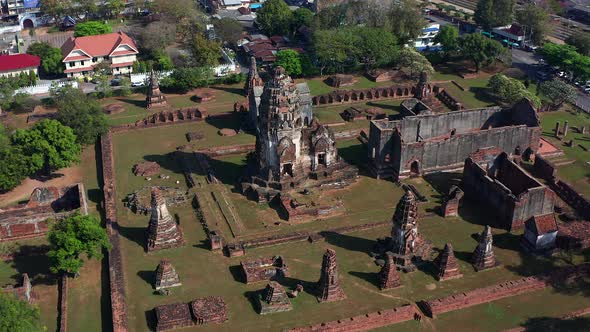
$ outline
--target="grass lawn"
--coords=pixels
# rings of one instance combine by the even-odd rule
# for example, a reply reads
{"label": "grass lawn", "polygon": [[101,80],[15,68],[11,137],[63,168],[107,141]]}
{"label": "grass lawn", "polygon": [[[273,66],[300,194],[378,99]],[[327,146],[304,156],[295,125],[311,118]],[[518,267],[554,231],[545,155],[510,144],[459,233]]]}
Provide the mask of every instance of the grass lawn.
{"label": "grass lawn", "polygon": [[[462,218],[444,219],[431,213],[438,205],[441,196],[433,189],[449,184],[450,178],[424,179],[411,180],[431,201],[421,205],[420,231],[440,250],[447,241],[453,244],[464,278],[441,283],[434,280],[432,264],[415,273],[402,275],[403,288],[382,292],[378,290],[376,274],[379,270],[369,255],[376,238],[389,236],[390,226],[342,235],[337,234],[329,235],[325,242],[313,243],[301,242],[249,250],[246,257],[228,258],[207,249],[205,232],[197,221],[192,207],[188,204],[169,208],[171,213],[178,216],[187,243],[184,247],[148,254],[144,252],[145,232],[149,217],[132,213],[119,202],[119,220],[121,224],[122,248],[129,315],[130,330],[143,331],[154,327],[153,308],[159,305],[191,300],[198,297],[213,295],[222,296],[228,305],[230,320],[221,326],[205,325],[198,330],[209,331],[222,329],[239,331],[276,330],[342,318],[471,289],[540,272],[561,262],[557,259],[533,258],[520,253],[519,236],[495,229],[495,252],[504,267],[478,273],[469,264],[470,255],[477,243],[472,234],[479,233],[492,218],[479,207],[468,205],[460,210]],[[348,213],[344,216],[302,224],[277,226],[274,230],[257,226],[261,219],[250,219],[258,213],[264,215],[276,213],[232,193],[230,196],[248,230],[245,238],[261,232],[272,234],[302,230],[319,230],[353,224],[382,221],[391,218],[394,207],[402,193],[400,188],[388,181],[373,179],[362,175],[357,183],[346,189],[327,193],[341,198]],[[148,184],[144,179],[131,176],[131,165],[143,159],[160,161],[166,170],[178,169],[173,160],[163,157],[183,142],[186,130],[207,125],[201,123],[169,128],[160,128],[116,134],[114,138],[117,186],[120,200],[126,194]],[[284,255],[290,267],[290,275],[280,282],[290,289],[297,283],[303,283],[305,291],[293,301],[294,311],[259,317],[252,300],[256,292],[264,288],[265,283],[247,285],[240,282],[236,268],[242,260],[278,254]],[[341,302],[318,304],[313,293],[313,283],[317,282],[323,253],[327,247],[337,251],[342,288],[349,298]],[[169,259],[175,267],[183,285],[172,290],[170,296],[155,295],[152,286],[156,266],[161,258]],[[547,312],[562,314],[588,305],[587,300],[580,296],[557,296],[548,291],[537,293],[536,303],[552,303]],[[530,317],[534,309],[533,305],[513,312],[506,306],[532,303],[530,299],[525,296],[494,304],[500,308],[491,310],[490,316],[502,311],[506,327],[518,324],[522,317]],[[243,163],[243,156],[218,158],[213,164],[217,177],[231,189]],[[363,165],[366,149],[354,139],[338,143],[341,156],[352,163]],[[202,145],[229,144],[242,139],[252,140],[252,136],[224,138],[225,142],[214,140],[208,134]],[[441,325],[440,331],[456,326],[463,329],[463,323],[443,317],[433,323]],[[482,321],[475,324],[474,330],[492,330],[495,325]],[[171,184],[164,180],[154,179],[148,185]],[[172,180],[182,177],[178,172],[171,175]],[[409,322],[406,327],[415,328],[417,323]],[[471,316],[478,314],[465,311]]]}
{"label": "grass lawn", "polygon": [[37,239],[23,240],[16,243],[17,248],[14,259],[9,261],[0,260],[0,288],[9,285],[20,285],[22,273],[27,273],[30,277],[34,292],[37,293],[39,299],[37,303],[41,314],[41,324],[46,327],[48,332],[57,330],[58,306],[58,294],[57,279],[49,271],[49,262],[46,255],[47,243],[45,238]]}
{"label": "grass lawn", "polygon": [[329,76],[313,78],[308,80],[298,80],[298,82],[307,82],[312,96],[320,95],[329,93],[335,90],[365,89],[376,87],[385,86],[395,85],[396,83],[390,81],[382,82],[376,82],[369,80],[366,76],[362,75],[353,75],[358,79],[357,83],[351,86],[336,88],[330,86],[323,81]]}
{"label": "grass lawn", "polygon": [[463,79],[459,78],[454,80],[467,90],[463,91],[460,89],[453,83],[445,83],[439,84],[454,97],[458,99],[464,106],[467,109],[477,108],[491,106],[495,105],[494,101],[487,96],[485,92],[486,86],[488,82],[489,78]]}
{"label": "grass lawn", "polygon": [[[573,164],[558,167],[558,176],[562,178],[571,184],[587,197],[590,197],[590,183],[588,180],[590,177],[590,152],[583,150],[579,145],[590,148],[590,140],[572,127],[580,127],[585,126],[590,130],[590,116],[584,112],[577,113],[574,111],[569,112],[565,111],[553,112],[541,113],[541,120],[543,131],[543,136],[565,152],[568,159],[576,160]],[[569,129],[567,137],[561,141],[554,137],[554,129],[556,121],[560,121],[560,126],[562,129],[566,120],[569,124]],[[563,143],[571,139],[574,140],[576,146],[572,147],[568,147]]]}

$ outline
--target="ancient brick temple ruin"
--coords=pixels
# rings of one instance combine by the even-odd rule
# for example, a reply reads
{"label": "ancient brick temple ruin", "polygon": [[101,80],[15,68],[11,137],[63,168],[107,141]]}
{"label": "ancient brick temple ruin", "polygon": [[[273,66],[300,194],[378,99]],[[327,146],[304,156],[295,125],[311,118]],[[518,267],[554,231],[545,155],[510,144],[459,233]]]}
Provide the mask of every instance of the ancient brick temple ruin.
{"label": "ancient brick temple ruin", "polygon": [[406,272],[411,272],[416,270],[416,265],[429,258],[432,251],[432,246],[430,242],[424,239],[418,231],[418,206],[415,196],[411,190],[406,190],[396,207],[392,220],[392,224],[391,238],[378,241],[378,251],[381,252],[391,251],[396,267]]}
{"label": "ancient brick temple ruin", "polygon": [[17,299],[31,303],[34,301],[37,295],[33,291],[33,287],[31,283],[27,273],[22,273],[22,281],[20,286],[11,286],[5,287],[0,289],[0,293],[3,293],[9,295],[14,295]]}
{"label": "ancient brick temple ruin", "polygon": [[441,207],[441,212],[444,217],[459,216],[458,215],[459,206],[464,195],[464,192],[457,186],[453,185],[450,189],[448,194],[445,198]]}
{"label": "ancient brick temple ruin", "polygon": [[156,270],[155,285],[155,289],[158,290],[166,288],[176,287],[182,285],[180,281],[179,277],[176,271],[172,265],[169,260],[161,260]]}
{"label": "ancient brick temple ruin", "polygon": [[509,158],[508,153],[502,153],[483,167],[472,158],[468,158],[464,164],[462,187],[467,197],[480,201],[484,206],[489,207],[489,212],[498,215],[496,226],[510,230],[523,228],[525,221],[534,216],[553,214],[555,195],[553,191],[526,172],[523,168]]}
{"label": "ancient brick temple ruin", "polygon": [[[252,94],[258,94],[258,98],[262,92],[262,88],[265,84],[259,75],[257,68],[256,58],[253,55],[250,59],[250,63],[248,75],[245,84],[244,88],[244,92],[248,97]],[[258,90],[255,93],[254,90]],[[258,103],[254,104],[258,106]],[[258,87],[261,89],[256,89]],[[259,103],[259,97],[258,100]]]}
{"label": "ancient brick temple ruin", "polygon": [[271,200],[279,194],[284,194],[290,191],[309,187],[340,188],[355,180],[358,172],[357,168],[348,164],[338,156],[334,135],[328,128],[312,120],[311,107],[307,107],[302,103],[300,93],[297,86],[281,67],[275,67],[271,79],[266,83],[261,99],[259,111],[256,117],[257,121],[256,157],[248,166],[246,175],[241,186],[242,193],[255,201],[264,202]]}
{"label": "ancient brick temple ruin", "polygon": [[476,248],[472,255],[472,263],[475,269],[479,271],[495,267],[499,265],[495,258],[493,250],[493,238],[491,228],[490,226],[486,225],[484,231],[480,234],[477,247]]}
{"label": "ancient brick temple ruin", "polygon": [[509,109],[494,107],[429,114],[405,115],[400,121],[381,120],[371,121],[368,147],[369,169],[374,176],[381,177],[405,178],[414,175],[421,175],[438,171],[460,169],[465,159],[480,148],[495,147],[510,154],[527,156],[537,151],[541,132],[539,120],[534,106],[526,98]]}
{"label": "ancient brick temple ruin", "polygon": [[401,286],[401,280],[396,268],[393,255],[391,252],[387,252],[385,262],[379,274],[379,288],[382,290],[387,289],[396,288]]}
{"label": "ancient brick temple ruin", "polygon": [[184,245],[184,239],[180,228],[167,210],[165,199],[157,187],[153,187],[151,191],[151,204],[152,208],[151,215],[147,232],[147,252],[152,251],[176,247]]}
{"label": "ancient brick temple ruin", "polygon": [[148,109],[156,107],[163,107],[167,106],[167,101],[165,96],[161,92],[159,88],[159,82],[156,73],[152,71],[150,75],[147,89],[146,102],[146,106]]}
{"label": "ancient brick temple ruin", "polygon": [[271,256],[273,257],[260,258],[253,261],[241,262],[240,265],[241,270],[245,283],[251,283],[267,280],[274,280],[288,275],[288,268],[284,259],[280,256]]}
{"label": "ancient brick temple ruin", "polygon": [[440,254],[435,260],[435,264],[438,270],[437,277],[438,281],[443,281],[447,280],[460,278],[463,276],[459,268],[451,243],[446,243],[444,249]]}
{"label": "ancient brick temple ruin", "polygon": [[226,305],[221,297],[211,297],[199,298],[194,300],[190,303],[178,303],[163,305],[154,308],[156,316],[156,332],[188,327],[210,323],[224,323],[227,319],[227,312]]}
{"label": "ancient brick temple ruin", "polygon": [[346,298],[346,296],[340,286],[340,283],[336,258],[336,252],[332,249],[327,249],[323,257],[320,278],[317,285],[317,298],[319,302],[329,302],[342,300]]}
{"label": "ancient brick temple ruin", "polygon": [[275,281],[271,281],[266,287],[262,293],[257,299],[259,308],[259,314],[263,315],[273,313],[289,311],[293,309],[292,305],[290,301],[284,288],[279,283]]}

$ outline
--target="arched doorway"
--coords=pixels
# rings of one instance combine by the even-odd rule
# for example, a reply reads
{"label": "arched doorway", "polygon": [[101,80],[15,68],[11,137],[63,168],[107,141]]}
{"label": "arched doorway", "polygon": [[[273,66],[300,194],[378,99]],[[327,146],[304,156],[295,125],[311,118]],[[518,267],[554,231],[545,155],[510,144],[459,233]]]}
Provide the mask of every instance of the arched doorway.
{"label": "arched doorway", "polygon": [[410,166],[410,170],[411,176],[418,176],[420,173],[420,169],[419,162],[416,160],[412,162]]}
{"label": "arched doorway", "polygon": [[30,29],[34,28],[34,24],[32,20],[30,19],[26,19],[22,21],[23,29]]}

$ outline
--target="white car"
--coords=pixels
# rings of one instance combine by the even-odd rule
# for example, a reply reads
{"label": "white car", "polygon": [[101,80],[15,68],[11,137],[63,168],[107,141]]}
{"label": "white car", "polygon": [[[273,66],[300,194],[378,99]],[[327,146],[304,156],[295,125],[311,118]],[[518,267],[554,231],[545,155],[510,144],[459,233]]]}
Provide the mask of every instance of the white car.
{"label": "white car", "polygon": [[131,85],[133,87],[142,87],[146,85],[147,84],[143,81],[134,81],[136,82],[132,82]]}

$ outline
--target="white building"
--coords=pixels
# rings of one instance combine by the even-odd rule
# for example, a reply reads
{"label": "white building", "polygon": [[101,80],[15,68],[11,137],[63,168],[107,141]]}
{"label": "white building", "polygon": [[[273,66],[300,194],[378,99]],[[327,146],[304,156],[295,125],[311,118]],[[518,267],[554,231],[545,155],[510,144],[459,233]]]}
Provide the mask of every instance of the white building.
{"label": "white building", "polygon": [[65,42],[61,49],[65,68],[64,72],[67,77],[80,77],[91,73],[95,65],[104,61],[108,61],[113,74],[127,74],[132,72],[132,67],[138,53],[138,49],[135,43],[128,35],[123,32],[113,33],[93,36],[79,37],[72,37]]}
{"label": "white building", "polygon": [[38,56],[26,54],[15,54],[13,55],[0,55],[0,76],[5,77],[19,77],[22,72],[28,74],[33,72],[37,75],[39,64],[40,66],[40,59]]}
{"label": "white building", "polygon": [[423,51],[427,49],[432,50],[436,50],[440,48],[440,44],[434,44],[433,40],[440,30],[440,24],[430,21],[426,27],[422,29],[422,35],[414,40],[414,47],[419,51]]}
{"label": "white building", "polygon": [[534,252],[540,252],[553,249],[555,245],[556,238],[558,231],[555,215],[552,213],[547,215],[535,216],[525,222],[525,231],[523,237],[523,243],[526,248]]}

